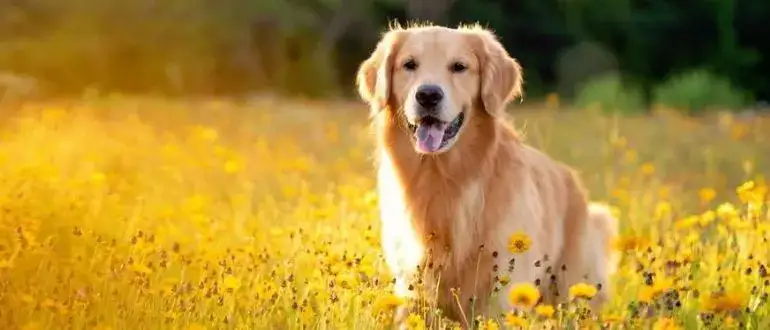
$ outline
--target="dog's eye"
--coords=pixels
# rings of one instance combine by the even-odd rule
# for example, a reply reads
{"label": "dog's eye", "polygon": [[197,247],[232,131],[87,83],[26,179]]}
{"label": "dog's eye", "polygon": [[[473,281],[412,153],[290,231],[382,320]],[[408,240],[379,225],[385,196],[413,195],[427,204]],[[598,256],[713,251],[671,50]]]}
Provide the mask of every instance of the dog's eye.
{"label": "dog's eye", "polygon": [[412,59],[408,59],[403,65],[404,68],[409,71],[413,71],[416,70],[417,66],[417,63]]}
{"label": "dog's eye", "polygon": [[468,68],[467,67],[465,64],[459,62],[455,62],[450,66],[450,70],[455,73],[459,73],[464,71]]}

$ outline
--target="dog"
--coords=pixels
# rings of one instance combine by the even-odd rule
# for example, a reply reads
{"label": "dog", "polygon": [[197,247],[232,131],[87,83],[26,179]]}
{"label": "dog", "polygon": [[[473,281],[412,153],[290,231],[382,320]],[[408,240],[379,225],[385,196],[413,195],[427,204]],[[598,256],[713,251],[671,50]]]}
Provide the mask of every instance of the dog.
{"label": "dog", "polygon": [[[544,301],[565,301],[570,286],[579,282],[602,285],[591,301],[591,307],[600,308],[611,295],[608,280],[615,268],[614,253],[607,247],[617,232],[617,222],[606,206],[590,202],[576,171],[526,144],[506,118],[506,105],[523,94],[523,70],[518,61],[511,57],[492,31],[477,24],[453,28],[424,24],[404,27],[392,26],[384,33],[370,56],[360,64],[355,81],[361,98],[368,104],[376,142],[375,154],[381,226],[381,241],[384,258],[394,277],[394,294],[407,299],[422,297],[442,310],[445,316],[468,325],[474,315],[488,315],[509,311],[513,308],[507,294],[492,294],[496,290],[505,290],[499,280],[506,274],[512,284],[523,282],[538,283]],[[529,249],[521,254],[508,248],[509,238],[516,233],[523,233],[532,240]],[[405,309],[400,309],[395,321],[404,319]]]}

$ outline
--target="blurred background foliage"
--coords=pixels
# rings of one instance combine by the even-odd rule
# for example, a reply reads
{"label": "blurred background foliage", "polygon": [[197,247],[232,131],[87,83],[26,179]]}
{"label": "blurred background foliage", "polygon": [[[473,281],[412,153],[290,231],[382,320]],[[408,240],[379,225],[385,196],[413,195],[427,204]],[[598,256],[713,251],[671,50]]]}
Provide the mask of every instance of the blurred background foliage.
{"label": "blurred background foliage", "polygon": [[660,105],[695,113],[714,108],[744,108],[770,98],[770,63],[762,59],[770,50],[765,22],[770,15],[770,2],[762,0],[429,0],[177,0],[7,0],[0,3],[0,71],[36,80],[40,95],[78,94],[86,90],[109,92],[175,95],[248,95],[265,92],[308,97],[353,97],[353,77],[358,64],[367,56],[390,21],[426,20],[449,25],[477,21],[495,30],[506,47],[525,66],[527,99],[539,99],[551,93],[582,106],[598,105],[613,111],[636,112]]}

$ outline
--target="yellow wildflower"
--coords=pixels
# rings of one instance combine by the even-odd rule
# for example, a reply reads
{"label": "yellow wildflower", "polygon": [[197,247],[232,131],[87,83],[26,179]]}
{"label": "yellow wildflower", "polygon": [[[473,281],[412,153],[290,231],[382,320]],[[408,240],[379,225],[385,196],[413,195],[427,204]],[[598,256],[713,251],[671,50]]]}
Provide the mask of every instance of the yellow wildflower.
{"label": "yellow wildflower", "polygon": [[712,188],[701,188],[698,192],[699,197],[701,204],[705,205],[713,201],[716,196],[716,190]]}
{"label": "yellow wildflower", "polygon": [[589,299],[596,295],[597,289],[595,286],[584,283],[578,283],[571,286],[569,290],[569,294],[571,298],[580,298]]}
{"label": "yellow wildflower", "polygon": [[234,290],[238,289],[241,285],[241,280],[231,275],[227,275],[224,279],[223,281],[223,285],[225,289]]}
{"label": "yellow wildflower", "polygon": [[715,219],[717,214],[713,211],[710,210],[705,212],[701,215],[700,224],[701,226],[705,227],[712,223]]}
{"label": "yellow wildflower", "polygon": [[669,198],[670,194],[670,189],[667,187],[661,187],[658,192],[658,194],[659,198],[664,200]]}
{"label": "yellow wildflower", "polygon": [[651,163],[647,162],[649,163],[644,163],[641,167],[641,173],[648,176],[653,174],[655,171],[655,166]]}
{"label": "yellow wildflower", "polygon": [[615,249],[619,251],[644,250],[644,248],[648,247],[650,243],[648,239],[644,237],[638,236],[622,236],[616,238],[612,243]]}
{"label": "yellow wildflower", "polygon": [[770,233],[770,223],[763,223],[765,222],[757,224],[757,230],[759,235],[768,235],[766,234]]}
{"label": "yellow wildflower", "polygon": [[622,322],[626,319],[622,316],[617,314],[607,314],[602,317],[602,320],[604,324],[613,324]]}
{"label": "yellow wildflower", "polygon": [[410,313],[406,320],[406,323],[407,329],[414,330],[424,330],[425,328],[425,322],[421,316],[417,314],[414,313]]}
{"label": "yellow wildflower", "polygon": [[738,322],[736,322],[736,321],[732,316],[728,315],[723,319],[722,326],[729,329],[735,328]]}
{"label": "yellow wildflower", "polygon": [[753,181],[749,181],[745,182],[740,186],[736,189],[736,193],[737,193],[742,202],[746,203],[750,200],[750,196],[751,192],[755,187],[755,182]]}
{"label": "yellow wildflower", "polygon": [[506,274],[499,276],[498,282],[503,286],[508,285],[506,284],[510,283],[510,276]]}
{"label": "yellow wildflower", "polygon": [[507,313],[505,316],[505,325],[511,328],[525,328],[527,327],[527,323],[525,319],[516,315],[512,313]]}
{"label": "yellow wildflower", "polygon": [[666,292],[656,285],[657,283],[651,286],[642,286],[639,291],[638,296],[638,300],[641,302],[650,303],[654,301],[661,293]]}
{"label": "yellow wildflower", "polygon": [[211,128],[201,127],[199,130],[199,136],[204,140],[211,142],[212,142],[218,139],[218,135],[217,131]]}
{"label": "yellow wildflower", "polygon": [[530,238],[525,233],[521,232],[517,232],[509,237],[508,248],[511,253],[523,253],[530,249],[531,243],[532,243]]}
{"label": "yellow wildflower", "polygon": [[689,229],[699,223],[700,219],[696,216],[689,216],[685,218],[677,221],[674,223],[675,228],[683,230]]}
{"label": "yellow wildflower", "polygon": [[381,297],[376,301],[374,305],[374,309],[376,313],[387,312],[405,303],[405,299],[392,294],[388,294]]}
{"label": "yellow wildflower", "polygon": [[545,304],[546,305],[540,305],[536,306],[535,311],[537,315],[547,319],[553,317],[554,313],[555,315],[555,310],[553,306]]}
{"label": "yellow wildflower", "polygon": [[721,203],[717,208],[717,215],[724,219],[729,219],[737,217],[739,215],[738,211],[733,204],[729,203]]}
{"label": "yellow wildflower", "polygon": [[703,309],[708,311],[719,312],[734,311],[739,310],[745,306],[745,294],[738,292],[731,292],[727,293],[715,293],[711,295],[706,295],[702,296],[701,303]]}
{"label": "yellow wildflower", "polygon": [[496,321],[494,319],[490,319],[485,322],[482,322],[479,327],[479,330],[499,330],[500,328]]}
{"label": "yellow wildflower", "polygon": [[225,162],[224,167],[224,171],[229,174],[231,174],[239,172],[242,168],[242,166],[240,162],[236,160],[229,160]]}
{"label": "yellow wildflower", "polygon": [[737,218],[732,218],[729,222],[728,224],[730,228],[737,231],[739,230],[743,230],[750,229],[752,224],[751,222]]}
{"label": "yellow wildflower", "polygon": [[97,184],[104,182],[106,180],[106,176],[104,173],[100,172],[95,172],[91,174],[90,178],[89,178],[92,183]]}
{"label": "yellow wildflower", "polygon": [[528,282],[524,283],[520,283],[513,286],[509,292],[509,300],[512,305],[516,307],[527,309],[531,308],[537,304],[540,298],[540,293],[538,289],[532,284]]}
{"label": "yellow wildflower", "polygon": [[667,317],[663,317],[656,321],[653,328],[655,330],[677,330],[682,328],[678,326],[678,325],[676,321],[672,319]]}

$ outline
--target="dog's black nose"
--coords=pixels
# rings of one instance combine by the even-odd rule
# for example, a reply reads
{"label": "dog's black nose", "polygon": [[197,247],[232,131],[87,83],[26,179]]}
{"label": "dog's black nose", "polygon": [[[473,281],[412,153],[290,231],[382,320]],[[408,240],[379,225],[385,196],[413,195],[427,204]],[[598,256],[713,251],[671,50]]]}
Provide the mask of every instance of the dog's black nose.
{"label": "dog's black nose", "polygon": [[435,85],[423,85],[418,88],[415,96],[417,103],[423,107],[428,108],[432,108],[438,105],[439,102],[443,99],[444,95],[442,90],[439,86]]}

